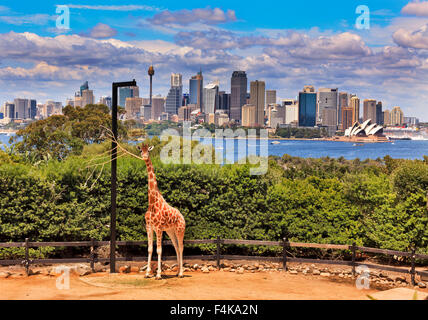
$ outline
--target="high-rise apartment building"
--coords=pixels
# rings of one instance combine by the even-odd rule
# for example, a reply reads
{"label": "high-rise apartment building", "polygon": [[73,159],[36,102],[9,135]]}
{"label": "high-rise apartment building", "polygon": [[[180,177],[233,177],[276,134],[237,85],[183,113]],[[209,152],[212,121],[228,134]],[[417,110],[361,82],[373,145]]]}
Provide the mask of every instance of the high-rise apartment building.
{"label": "high-rise apartment building", "polygon": [[248,78],[245,71],[234,71],[232,75],[231,82],[231,90],[230,103],[229,116],[230,120],[233,120],[237,122],[241,122],[241,107],[247,103]]}
{"label": "high-rise apartment building", "polygon": [[197,75],[192,77],[189,81],[189,104],[194,104],[198,106],[199,110],[203,111],[202,110],[203,98],[203,78],[202,71],[200,71]]}
{"label": "high-rise apartment building", "polygon": [[298,126],[305,127],[313,127],[316,125],[317,111],[317,95],[313,86],[305,86],[303,92],[299,92],[299,111]]}
{"label": "high-rise apartment building", "polygon": [[390,115],[391,119],[391,125],[395,126],[399,126],[403,125],[404,121],[404,114],[400,107],[398,106],[397,106],[393,108]]}
{"label": "high-rise apartment building", "polygon": [[141,108],[143,105],[143,99],[139,97],[133,97],[129,98],[126,98],[125,104],[126,118],[129,119],[134,119],[139,118],[141,110]]}
{"label": "high-rise apartment building", "polygon": [[341,121],[341,129],[344,131],[349,128],[353,126],[353,108],[351,107],[344,107],[340,110],[342,110]]}
{"label": "high-rise apartment building", "polygon": [[380,100],[376,105],[376,118],[375,122],[380,125],[383,125],[383,116],[382,103]]}
{"label": "high-rise apartment building", "polygon": [[120,87],[119,90],[119,98],[118,105],[122,107],[125,107],[126,102],[126,98],[130,98],[139,97],[139,87],[137,86],[135,87]]}
{"label": "high-rise apartment building", "polygon": [[93,92],[93,90],[83,90],[82,93],[82,107],[86,107],[85,106],[90,104],[94,104],[94,100],[95,100]]}
{"label": "high-rise apartment building", "polygon": [[388,126],[391,125],[391,114],[389,110],[384,110],[383,113],[383,124],[384,126]]}
{"label": "high-rise apartment building", "polygon": [[264,120],[265,98],[265,82],[256,80],[257,81],[252,81],[250,84],[250,105],[255,106],[256,110],[256,114],[255,125],[263,127],[264,125]]}
{"label": "high-rise apartment building", "polygon": [[363,120],[364,122],[370,119],[372,122],[376,122],[376,100],[372,99],[365,99],[363,103]]}
{"label": "high-rise apartment building", "polygon": [[178,73],[177,74],[173,73],[171,75],[171,87],[178,87],[182,86],[182,75]]}
{"label": "high-rise apartment building", "polygon": [[203,108],[202,112],[207,115],[208,114],[214,114],[217,109],[218,109],[219,103],[219,81],[211,83],[204,87],[203,96]]}
{"label": "high-rise apartment building", "polygon": [[159,96],[154,96],[152,99],[151,115],[150,119],[157,120],[159,120],[162,115],[165,111],[166,98]]}
{"label": "high-rise apartment building", "polygon": [[295,124],[297,125],[299,118],[299,108],[298,101],[294,100],[283,100],[283,105],[285,109],[285,116],[284,123],[287,124]]}

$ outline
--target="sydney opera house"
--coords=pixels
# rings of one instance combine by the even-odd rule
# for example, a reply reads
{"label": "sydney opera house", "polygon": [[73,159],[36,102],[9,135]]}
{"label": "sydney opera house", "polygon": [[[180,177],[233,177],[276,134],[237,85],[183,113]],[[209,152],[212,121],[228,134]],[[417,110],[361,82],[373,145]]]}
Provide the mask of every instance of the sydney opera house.
{"label": "sydney opera house", "polygon": [[351,127],[345,130],[344,137],[335,137],[335,140],[354,142],[385,142],[389,140],[383,133],[384,126],[373,123],[370,119],[361,124],[357,122]]}

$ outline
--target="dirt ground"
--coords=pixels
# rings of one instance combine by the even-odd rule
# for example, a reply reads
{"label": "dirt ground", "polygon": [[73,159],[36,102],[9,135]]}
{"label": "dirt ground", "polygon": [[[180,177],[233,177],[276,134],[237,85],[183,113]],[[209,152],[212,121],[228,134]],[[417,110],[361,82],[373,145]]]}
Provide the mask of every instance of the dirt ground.
{"label": "dirt ground", "polygon": [[[17,266],[13,271],[22,274],[0,279],[0,300],[94,300],[105,299],[122,300],[126,299],[135,300],[275,300],[368,300],[367,296],[382,292],[379,288],[374,288],[358,290],[353,279],[342,279],[335,277],[324,278],[310,274],[293,274],[281,271],[274,271],[238,274],[221,270],[204,273],[200,271],[185,272],[185,277],[180,279],[175,276],[176,273],[171,271],[163,272],[163,280],[145,279],[143,273],[115,274],[111,275],[107,272],[100,272],[80,277],[75,274],[70,274],[70,288],[61,290],[57,288],[58,276],[40,274],[27,277],[22,267]],[[428,293],[428,289],[417,289],[422,293]],[[4,271],[8,268],[2,267],[0,271]]]}
{"label": "dirt ground", "polygon": [[[157,281],[153,279],[147,280],[149,285],[138,288],[111,288],[99,287],[82,281],[97,277],[106,277],[105,273],[87,275],[84,279],[74,275],[70,276],[70,290],[57,290],[56,285],[56,277],[38,275],[29,277],[9,278],[0,280],[0,299],[13,300],[21,299],[64,300],[71,299],[75,300],[98,299],[139,299],[172,300],[193,299],[202,300],[210,299],[221,300],[261,300],[265,299],[282,300],[319,299],[323,300],[362,299],[367,299],[366,294],[374,294],[378,290],[359,290],[350,283],[340,283],[308,276],[294,275],[280,272],[268,273],[248,273],[240,275],[227,272],[213,272],[206,274],[199,272],[188,272],[182,280],[168,274],[165,280]],[[137,275],[135,276],[143,279],[143,275]]]}

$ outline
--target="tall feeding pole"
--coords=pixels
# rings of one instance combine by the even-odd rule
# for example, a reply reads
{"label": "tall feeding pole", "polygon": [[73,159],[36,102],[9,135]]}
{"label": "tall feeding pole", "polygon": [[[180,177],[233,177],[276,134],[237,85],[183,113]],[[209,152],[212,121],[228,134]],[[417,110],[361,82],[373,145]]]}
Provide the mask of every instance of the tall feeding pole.
{"label": "tall feeding pole", "polygon": [[136,81],[134,80],[130,82],[112,83],[112,130],[114,138],[112,142],[111,169],[111,208],[110,231],[110,273],[116,273],[116,259],[115,255],[116,241],[116,213],[117,205],[116,201],[117,197],[117,150],[118,128],[117,116],[118,102],[118,98],[117,91],[119,87],[136,87]]}
{"label": "tall feeding pole", "polygon": [[155,73],[153,65],[151,65],[148,70],[148,74],[150,78],[150,107],[152,107],[152,80],[153,76]]}

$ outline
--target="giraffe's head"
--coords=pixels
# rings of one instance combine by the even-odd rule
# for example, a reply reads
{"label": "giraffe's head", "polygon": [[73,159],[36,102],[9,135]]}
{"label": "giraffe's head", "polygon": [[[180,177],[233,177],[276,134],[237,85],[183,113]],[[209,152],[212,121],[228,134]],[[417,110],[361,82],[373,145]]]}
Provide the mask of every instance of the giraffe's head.
{"label": "giraffe's head", "polygon": [[149,147],[148,145],[143,143],[141,146],[137,146],[137,148],[141,153],[141,157],[143,160],[147,160],[149,157],[149,152],[153,150],[154,147],[153,146]]}

